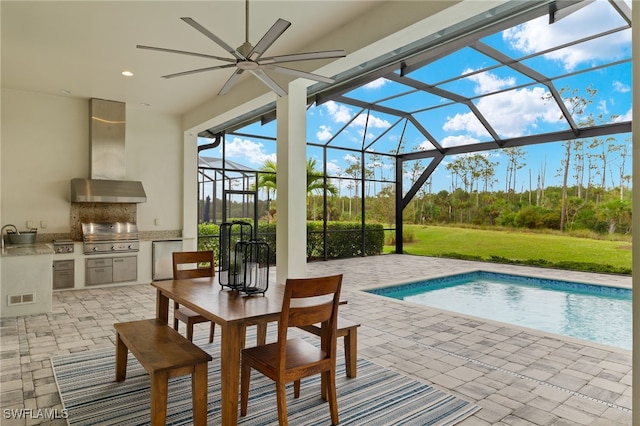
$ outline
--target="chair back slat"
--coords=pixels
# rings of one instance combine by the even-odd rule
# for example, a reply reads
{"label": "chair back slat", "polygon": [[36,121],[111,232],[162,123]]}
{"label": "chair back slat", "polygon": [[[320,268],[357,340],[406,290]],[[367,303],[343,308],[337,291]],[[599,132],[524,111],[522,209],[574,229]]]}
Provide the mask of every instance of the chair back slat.
{"label": "chair back slat", "polygon": [[336,349],[336,336],[339,300],[342,280],[342,274],[330,276],[312,278],[286,279],[285,290],[281,314],[278,326],[278,367],[280,371],[285,371],[287,331],[289,327],[295,327],[323,323],[323,327],[327,327],[328,332],[326,346],[326,359],[334,358]]}
{"label": "chair back slat", "polygon": [[213,251],[193,251],[189,252],[173,252],[173,279],[184,279],[204,277],[214,277],[214,272]]}
{"label": "chair back slat", "polygon": [[295,308],[290,308],[289,315],[289,327],[299,327],[311,325],[330,320],[333,309],[333,303],[331,300],[330,302],[319,305]]}

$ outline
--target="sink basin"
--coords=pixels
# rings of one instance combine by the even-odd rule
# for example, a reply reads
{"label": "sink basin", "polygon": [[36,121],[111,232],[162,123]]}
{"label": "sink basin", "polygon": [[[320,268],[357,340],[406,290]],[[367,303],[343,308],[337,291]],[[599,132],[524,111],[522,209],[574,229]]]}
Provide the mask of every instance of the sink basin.
{"label": "sink basin", "polygon": [[34,244],[36,239],[37,231],[23,231],[18,234],[14,232],[7,232],[8,239],[10,244]]}

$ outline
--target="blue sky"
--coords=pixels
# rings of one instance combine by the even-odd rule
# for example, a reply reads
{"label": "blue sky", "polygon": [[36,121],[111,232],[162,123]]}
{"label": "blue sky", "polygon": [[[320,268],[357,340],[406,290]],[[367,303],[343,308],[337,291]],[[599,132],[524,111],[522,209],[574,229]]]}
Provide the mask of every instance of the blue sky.
{"label": "blue sky", "polygon": [[[606,0],[598,0],[550,26],[546,16],[485,38],[483,43],[513,58],[529,57],[522,63],[549,77],[572,74],[554,82],[557,90],[568,88],[575,95],[587,98],[587,86],[598,90],[584,113],[572,117],[577,122],[584,121],[589,115],[599,122],[631,121],[631,62],[623,62],[631,56],[631,30],[616,31],[606,36],[551,52],[547,50],[594,34],[623,26],[624,22]],[[548,88],[507,67],[471,48],[466,48],[411,73],[410,77],[469,98],[491,94],[474,100],[475,105],[502,139],[568,129],[556,103],[545,100]],[[376,141],[373,148],[382,153],[396,148],[402,133],[405,152],[434,148],[432,144],[412,126],[392,126],[399,119],[395,116],[375,113],[353,117],[361,111],[357,108],[331,101],[309,109],[307,115],[307,140],[312,143],[356,149]],[[408,94],[409,87],[384,79],[380,79],[353,91],[348,96],[413,113],[438,143],[445,147],[473,144],[493,139],[469,109],[440,97],[420,92]],[[537,177],[544,170],[545,186],[561,185],[560,169],[564,151],[562,142],[525,147],[525,166],[518,171],[516,190],[529,189],[529,174],[535,188]],[[226,158],[253,168],[259,168],[267,158],[275,160],[275,142],[263,139],[227,136]],[[328,159],[328,170],[331,176],[344,176],[347,169],[354,161],[354,155],[344,150],[332,150]],[[451,190],[452,179],[445,165],[456,158],[452,156],[444,159],[433,175],[433,191]],[[507,160],[502,152],[495,150],[482,153],[493,162],[498,162],[494,190],[504,190]],[[391,161],[377,160],[368,156],[364,162],[378,177],[393,178]],[[617,185],[622,159],[618,153],[608,156],[607,186]],[[275,136],[276,126],[273,122],[263,126],[255,123],[238,132]],[[614,135],[613,145],[627,145],[629,155],[625,163],[625,174],[631,174],[631,149],[630,134]],[[310,146],[306,154],[322,163],[321,150]],[[618,65],[604,68],[600,66],[615,61],[624,61]],[[219,150],[204,153],[208,156],[220,156]],[[384,100],[399,93],[407,93],[403,96]]]}

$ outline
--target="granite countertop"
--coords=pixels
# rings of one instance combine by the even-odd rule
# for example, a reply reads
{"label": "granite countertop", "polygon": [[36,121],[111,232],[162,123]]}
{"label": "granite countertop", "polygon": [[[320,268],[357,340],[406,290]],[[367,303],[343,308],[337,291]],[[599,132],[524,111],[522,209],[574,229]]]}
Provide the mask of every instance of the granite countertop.
{"label": "granite countertop", "polygon": [[50,244],[40,243],[33,244],[6,244],[2,250],[1,256],[4,257],[18,256],[35,255],[45,255],[54,254],[53,248]]}

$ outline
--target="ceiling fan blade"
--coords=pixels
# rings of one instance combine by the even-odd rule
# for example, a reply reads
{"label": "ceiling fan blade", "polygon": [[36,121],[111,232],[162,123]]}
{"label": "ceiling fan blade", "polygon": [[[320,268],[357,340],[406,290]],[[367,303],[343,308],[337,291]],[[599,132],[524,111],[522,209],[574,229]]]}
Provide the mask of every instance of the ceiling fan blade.
{"label": "ceiling fan blade", "polygon": [[210,55],[193,52],[184,51],[165,48],[155,47],[143,45],[137,45],[136,47],[140,49],[152,50],[157,51],[181,54],[200,57],[218,60],[220,61],[231,62],[235,63],[236,60],[228,58],[221,57]]}
{"label": "ceiling fan blade", "polygon": [[330,84],[336,81],[333,79],[316,74],[302,71],[278,66],[268,65],[263,68],[282,74],[290,75],[295,77],[299,77]]}
{"label": "ceiling fan blade", "polygon": [[254,61],[260,58],[265,51],[288,29],[291,23],[285,20],[280,18],[274,24],[264,35],[251,51],[248,56],[249,59]]}
{"label": "ceiling fan blade", "polygon": [[222,65],[216,66],[197,69],[167,75],[161,76],[164,78],[171,78],[183,76],[193,74],[209,71],[226,68],[235,67],[235,64],[225,64],[227,65]]}
{"label": "ceiling fan blade", "polygon": [[225,95],[231,88],[235,83],[240,76],[244,71],[245,70],[240,69],[236,69],[236,70],[231,76],[225,83],[219,92],[218,95]]}
{"label": "ceiling fan blade", "polygon": [[287,92],[265,73],[261,69],[249,70],[259,79],[273,91],[280,96],[286,96]]}
{"label": "ceiling fan blade", "polygon": [[281,63],[290,62],[310,60],[319,59],[323,59],[345,57],[346,55],[345,50],[333,50],[327,51],[311,52],[276,56],[263,58],[258,62],[262,65],[277,63]]}
{"label": "ceiling fan blade", "polygon": [[181,17],[182,20],[213,41],[225,50],[238,59],[242,60],[247,59],[221,39],[212,33],[207,29],[191,18],[189,17]]}

